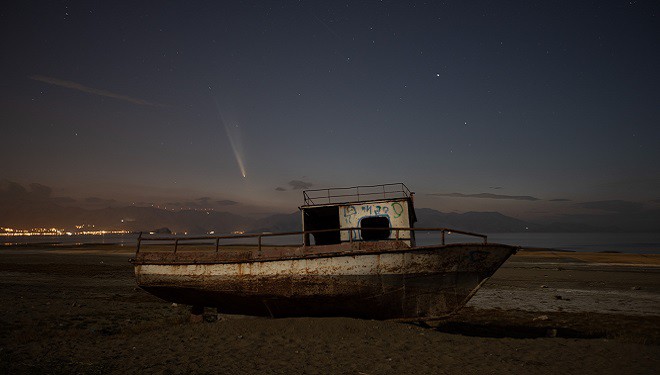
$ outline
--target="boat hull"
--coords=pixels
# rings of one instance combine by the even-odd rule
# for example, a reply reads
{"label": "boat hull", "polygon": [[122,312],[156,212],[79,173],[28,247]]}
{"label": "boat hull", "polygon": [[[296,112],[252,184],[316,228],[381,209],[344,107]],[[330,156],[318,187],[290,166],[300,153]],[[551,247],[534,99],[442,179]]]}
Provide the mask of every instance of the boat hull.
{"label": "boat hull", "polygon": [[134,263],[138,286],[167,301],[197,306],[216,307],[220,313],[278,317],[307,316],[343,316],[376,319],[430,319],[448,315],[461,308],[487,279],[516,251],[515,247],[496,244],[455,244],[444,246],[356,253],[330,254],[313,254],[309,256],[238,261],[191,261],[144,256]]}

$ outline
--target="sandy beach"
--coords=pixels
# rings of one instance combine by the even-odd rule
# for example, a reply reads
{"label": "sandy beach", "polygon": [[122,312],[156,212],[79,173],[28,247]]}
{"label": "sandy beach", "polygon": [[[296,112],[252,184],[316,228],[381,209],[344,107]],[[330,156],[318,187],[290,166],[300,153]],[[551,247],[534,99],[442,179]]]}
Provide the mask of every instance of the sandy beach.
{"label": "sandy beach", "polygon": [[136,287],[131,264],[132,249],[104,245],[72,248],[38,247],[0,248],[0,368],[1,373],[229,373],[382,374],[527,373],[652,374],[660,370],[660,255],[523,251],[512,257],[485,285],[462,311],[449,319],[424,325],[340,318],[273,319],[220,315],[207,308],[203,323],[189,323],[189,308],[159,300]]}

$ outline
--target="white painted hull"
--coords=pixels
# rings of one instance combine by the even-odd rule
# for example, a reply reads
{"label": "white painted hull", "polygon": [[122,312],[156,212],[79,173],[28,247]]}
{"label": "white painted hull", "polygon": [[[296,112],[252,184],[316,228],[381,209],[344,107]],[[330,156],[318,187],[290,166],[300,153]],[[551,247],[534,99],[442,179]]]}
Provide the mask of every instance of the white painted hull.
{"label": "white painted hull", "polygon": [[169,257],[144,255],[134,261],[138,285],[151,293],[170,301],[199,306],[213,306],[226,313],[272,316],[352,316],[380,319],[427,319],[448,315],[463,306],[482,284],[516,249],[512,246],[492,244],[464,244],[422,248],[335,254],[318,253],[309,255],[258,259],[239,261],[219,258],[215,259],[191,256]]}

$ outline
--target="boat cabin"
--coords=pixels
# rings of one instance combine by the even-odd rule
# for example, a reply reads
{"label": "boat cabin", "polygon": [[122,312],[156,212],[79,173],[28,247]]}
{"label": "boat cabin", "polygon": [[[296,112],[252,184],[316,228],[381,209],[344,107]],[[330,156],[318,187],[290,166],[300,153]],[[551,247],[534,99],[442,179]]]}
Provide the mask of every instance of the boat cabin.
{"label": "boat cabin", "polygon": [[376,241],[401,240],[409,246],[415,246],[414,232],[406,229],[413,228],[416,219],[413,202],[414,194],[402,183],[324,189],[304,190],[304,204],[301,208],[303,232],[316,231],[323,231],[304,235],[304,245],[327,245],[358,241]]}

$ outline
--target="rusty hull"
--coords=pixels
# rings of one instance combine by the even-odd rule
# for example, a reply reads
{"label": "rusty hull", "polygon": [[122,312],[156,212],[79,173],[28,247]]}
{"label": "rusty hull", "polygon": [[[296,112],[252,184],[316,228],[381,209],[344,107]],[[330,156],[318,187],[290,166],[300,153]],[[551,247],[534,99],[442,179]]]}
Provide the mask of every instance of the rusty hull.
{"label": "rusty hull", "polygon": [[266,248],[259,251],[247,248],[216,252],[198,251],[163,252],[143,250],[133,259],[138,285],[145,290],[167,301],[196,306],[216,307],[221,313],[277,317],[306,316],[342,316],[375,319],[397,319],[426,320],[446,316],[463,307],[478,289],[518,248],[497,244],[457,244],[411,248],[399,241],[384,241],[379,243],[346,244],[327,246]]}

